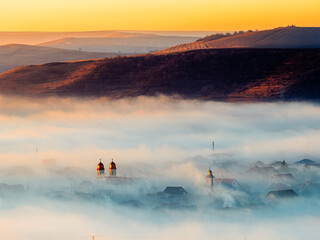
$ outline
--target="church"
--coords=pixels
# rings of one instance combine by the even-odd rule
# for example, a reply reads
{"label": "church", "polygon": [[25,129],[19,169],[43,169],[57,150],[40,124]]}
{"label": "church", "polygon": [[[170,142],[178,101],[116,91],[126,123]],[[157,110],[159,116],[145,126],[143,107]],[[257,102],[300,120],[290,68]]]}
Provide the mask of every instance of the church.
{"label": "church", "polygon": [[[105,174],[105,169],[104,165],[101,161],[101,158],[100,161],[97,166],[97,177],[100,178],[106,177]],[[117,171],[116,165],[113,160],[113,158],[111,162],[109,165],[109,177],[116,177],[116,169]]]}
{"label": "church", "polygon": [[128,183],[134,181],[132,180],[134,179],[125,177],[119,176],[117,176],[117,169],[116,164],[112,158],[112,160],[109,165],[109,174],[106,174],[104,165],[100,158],[100,161],[97,166],[97,179],[99,180],[103,180],[101,179],[107,180],[113,183]]}

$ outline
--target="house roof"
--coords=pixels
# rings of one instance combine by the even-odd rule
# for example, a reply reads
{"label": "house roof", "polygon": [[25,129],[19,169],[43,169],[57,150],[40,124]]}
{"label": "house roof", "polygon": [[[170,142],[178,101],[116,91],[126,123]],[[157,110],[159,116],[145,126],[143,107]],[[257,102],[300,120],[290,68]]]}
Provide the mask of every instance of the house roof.
{"label": "house roof", "polygon": [[266,166],[266,164],[260,161],[257,161],[253,163],[252,162],[251,167],[258,166],[256,167],[261,167]]}
{"label": "house roof", "polygon": [[293,175],[289,173],[287,174],[276,174],[272,175],[272,178],[277,179],[294,179]]}
{"label": "house roof", "polygon": [[261,167],[261,169],[266,170],[275,170],[273,167],[269,166],[264,166],[266,167]]}
{"label": "house roof", "polygon": [[303,165],[306,164],[304,165],[313,164],[317,164],[317,162],[309,159],[302,159],[302,160],[295,162],[295,164],[299,165]]}
{"label": "house roof", "polygon": [[270,191],[267,195],[267,197],[271,197],[282,198],[294,197],[298,196],[295,191],[291,189],[286,189],[288,190],[284,190]]}
{"label": "house roof", "polygon": [[175,195],[179,196],[187,193],[183,187],[178,187],[180,186],[176,187],[169,186],[162,192],[170,195]]}
{"label": "house roof", "polygon": [[275,161],[271,163],[270,162],[269,166],[281,166],[283,163],[283,161]]}
{"label": "house roof", "polygon": [[320,164],[305,164],[304,167],[308,169],[313,168],[320,168]]}
{"label": "house roof", "polygon": [[268,188],[272,191],[287,190],[292,188],[288,185],[283,183],[274,183]]}
{"label": "house roof", "polygon": [[216,182],[224,184],[230,184],[238,182],[235,180],[237,179],[231,178],[219,178],[215,179],[215,183]]}

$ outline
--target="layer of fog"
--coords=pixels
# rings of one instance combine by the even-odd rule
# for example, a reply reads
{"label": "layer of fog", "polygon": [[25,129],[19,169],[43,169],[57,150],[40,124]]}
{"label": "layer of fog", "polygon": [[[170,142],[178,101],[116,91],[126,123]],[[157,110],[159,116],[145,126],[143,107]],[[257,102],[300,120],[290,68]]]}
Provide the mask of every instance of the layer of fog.
{"label": "layer of fog", "polygon": [[[96,239],[239,239],[317,239],[320,233],[317,226],[320,222],[318,215],[320,208],[319,194],[320,170],[298,166],[293,163],[306,157],[318,162],[320,150],[318,146],[320,138],[320,106],[310,103],[275,103],[241,104],[193,101],[165,98],[167,97],[129,99],[114,101],[106,99],[82,99],[64,98],[30,99],[1,96],[0,104],[0,184],[0,239],[91,239],[94,233]],[[266,197],[271,185],[270,176],[248,173],[254,162],[259,160],[267,164],[276,161],[286,161],[295,179],[291,186],[298,194],[298,198],[282,201],[269,201]],[[96,179],[96,166],[100,158],[107,168],[111,158],[117,163],[117,174],[133,180],[123,184],[112,184]],[[241,186],[234,189],[216,185],[213,193],[204,178],[210,165],[216,178],[236,178]],[[188,193],[188,197],[182,200],[166,201],[156,196],[168,186],[183,186]],[[317,184],[309,191],[305,191],[305,185],[310,182]],[[213,155],[211,141],[215,140],[215,150]]]}

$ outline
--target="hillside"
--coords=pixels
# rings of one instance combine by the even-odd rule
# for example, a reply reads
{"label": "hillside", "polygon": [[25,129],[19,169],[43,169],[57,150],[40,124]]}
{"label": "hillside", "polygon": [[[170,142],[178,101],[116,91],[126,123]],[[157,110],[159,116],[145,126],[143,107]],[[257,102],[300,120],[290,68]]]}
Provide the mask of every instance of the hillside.
{"label": "hillside", "polygon": [[55,63],[22,67],[7,72],[0,75],[0,93],[39,96],[48,95],[71,96],[87,96],[94,97],[105,96],[111,98],[133,97],[142,95],[153,96],[158,94],[173,95],[178,95],[184,98],[210,100],[243,101],[280,99],[280,88],[283,87],[283,92],[286,99],[320,99],[320,49],[216,49],[192,51],[163,55],[146,55],[114,58],[66,63]]}
{"label": "hillside", "polygon": [[249,31],[244,33],[233,35],[221,37],[221,35],[213,35],[188,44],[182,44],[165,49],[159,52],[164,53],[177,52],[201,49],[224,48],[320,48],[320,27],[293,27],[288,27],[278,28],[270,30],[258,31]]}
{"label": "hillside", "polygon": [[130,30],[120,31],[109,30],[105,31],[92,31],[70,32],[0,32],[0,45],[13,44],[23,44],[34,45],[47,42],[53,41],[58,39],[69,38],[94,38],[117,37],[126,37],[126,35],[143,34],[154,34],[162,36],[170,36],[191,37],[200,38],[209,34],[218,33],[217,31],[140,31]]}
{"label": "hillside", "polygon": [[85,51],[106,52],[136,53],[147,53],[160,50],[171,46],[183,43],[189,43],[194,41],[198,39],[197,37],[177,36],[162,36],[154,34],[130,33],[118,32],[103,37],[95,38],[81,38],[77,37],[67,38],[63,38],[39,44],[41,46],[53,47],[58,48],[73,50],[81,49]]}
{"label": "hillside", "polygon": [[10,69],[24,65],[36,64],[40,64],[53,62],[72,61],[79,60],[100,58],[111,57],[119,55],[118,53],[103,53],[68,50],[53,48],[36,46],[16,44],[6,45],[0,46],[0,73],[4,72]]}

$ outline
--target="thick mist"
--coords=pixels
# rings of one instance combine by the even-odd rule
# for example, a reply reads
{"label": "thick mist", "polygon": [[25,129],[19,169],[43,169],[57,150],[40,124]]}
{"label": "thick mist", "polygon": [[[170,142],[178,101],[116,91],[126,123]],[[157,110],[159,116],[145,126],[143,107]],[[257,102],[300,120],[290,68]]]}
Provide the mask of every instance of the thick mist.
{"label": "thick mist", "polygon": [[[320,152],[318,145],[320,141],[320,105],[304,102],[278,103],[232,103],[195,101],[164,97],[142,97],[124,100],[61,98],[44,98],[38,99],[0,96],[0,239],[18,240],[23,239],[93,239],[129,239],[318,239],[320,234],[319,226],[320,222],[320,169],[317,164],[319,160]],[[100,158],[107,169],[112,157],[117,165],[117,175],[126,178],[123,182],[113,182],[106,179],[97,179],[96,168]],[[215,177],[236,179],[238,185],[232,186],[214,183],[214,190],[210,190],[210,184],[204,180],[210,166]],[[168,186],[182,186],[187,192],[186,196],[179,198],[169,198],[160,193]],[[271,190],[291,189],[298,194],[295,198],[274,199],[266,197]],[[277,183],[272,178],[272,174],[291,174],[295,179]],[[315,164],[307,165],[295,163],[303,158],[313,160]],[[254,166],[266,167],[272,172],[264,172]],[[281,165],[282,160],[286,162],[286,166]],[[211,148],[215,141],[215,150]]]}

